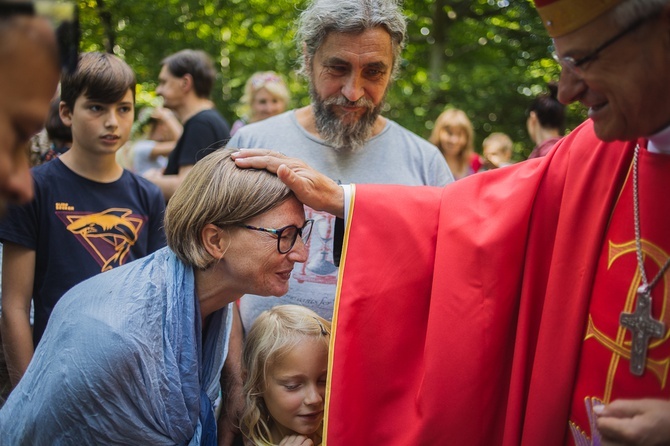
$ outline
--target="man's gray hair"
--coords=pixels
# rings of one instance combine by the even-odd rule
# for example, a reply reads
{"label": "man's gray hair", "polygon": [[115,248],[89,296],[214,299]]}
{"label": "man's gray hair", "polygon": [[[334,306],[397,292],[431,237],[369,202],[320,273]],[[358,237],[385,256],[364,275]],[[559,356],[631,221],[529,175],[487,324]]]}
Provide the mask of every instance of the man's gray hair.
{"label": "man's gray hair", "polygon": [[359,34],[367,30],[382,27],[390,34],[392,41],[394,60],[392,75],[396,75],[401,59],[401,53],[405,43],[406,29],[406,21],[397,0],[313,0],[311,4],[300,16],[296,37],[299,51],[302,55],[300,60],[301,64],[300,73],[304,75],[309,75],[312,61],[316,52],[320,47],[329,33],[334,32]]}
{"label": "man's gray hair", "polygon": [[616,24],[622,27],[628,26],[638,20],[658,12],[665,6],[669,4],[670,0],[629,0],[623,2],[613,10],[612,17]]}

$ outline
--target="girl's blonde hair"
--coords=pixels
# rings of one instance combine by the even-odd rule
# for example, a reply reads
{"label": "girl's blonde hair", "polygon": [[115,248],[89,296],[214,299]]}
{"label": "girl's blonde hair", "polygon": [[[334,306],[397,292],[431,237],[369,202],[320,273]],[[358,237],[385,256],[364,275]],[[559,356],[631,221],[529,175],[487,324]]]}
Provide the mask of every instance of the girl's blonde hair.
{"label": "girl's blonde hair", "polygon": [[268,373],[271,369],[284,355],[292,350],[307,337],[321,340],[325,349],[328,349],[330,338],[331,324],[312,310],[298,305],[280,305],[261,313],[254,323],[246,338],[243,350],[242,363],[245,380],[243,388],[245,396],[245,409],[241,417],[241,431],[255,446],[273,445],[280,440],[271,438],[271,432],[273,421],[262,397],[266,389]]}
{"label": "girl's blonde hair", "polygon": [[251,116],[251,105],[257,92],[264,87],[275,99],[281,100],[288,107],[290,99],[290,93],[284,81],[279,74],[273,71],[266,71],[264,72],[256,72],[246,82],[243,95],[240,100],[240,104],[238,108],[238,114],[245,117],[249,121],[253,120],[254,116]]}
{"label": "girl's blonde hair", "polygon": [[449,127],[463,130],[466,133],[467,139],[464,149],[458,155],[459,159],[464,162],[468,161],[472,153],[474,153],[474,132],[472,123],[465,112],[459,109],[453,108],[448,108],[440,114],[436,120],[429,141],[433,144],[437,146],[446,158],[445,152],[440,142],[440,133],[444,127]]}
{"label": "girl's blonde hair", "polygon": [[238,149],[219,149],[196,163],[169,201],[165,211],[164,228],[168,245],[182,261],[198,269],[205,269],[218,260],[211,256],[203,246],[201,235],[203,228],[210,223],[222,228],[241,223],[276,207],[293,195],[289,188],[275,175],[265,170],[245,169],[238,168],[230,155]]}

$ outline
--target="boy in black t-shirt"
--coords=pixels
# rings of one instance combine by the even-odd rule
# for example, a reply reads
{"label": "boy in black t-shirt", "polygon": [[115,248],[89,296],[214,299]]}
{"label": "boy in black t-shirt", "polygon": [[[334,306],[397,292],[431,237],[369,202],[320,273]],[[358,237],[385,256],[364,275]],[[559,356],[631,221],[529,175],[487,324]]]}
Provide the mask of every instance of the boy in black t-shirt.
{"label": "boy in black t-shirt", "polygon": [[[72,128],[73,146],[60,157],[32,169],[35,197],[29,204],[9,208],[6,220],[0,223],[0,239],[4,244],[3,260],[2,305],[3,313],[0,325],[7,363],[12,384],[16,385],[25,371],[44,330],[54,305],[69,288],[92,276],[148,254],[165,245],[162,223],[164,201],[160,190],[148,181],[123,169],[116,161],[116,153],[128,139],[134,118],[135,76],[131,68],[116,56],[100,53],[81,54],[76,72],[62,76],[60,115],[64,123]],[[29,315],[31,299],[35,308],[34,332],[30,327]]]}

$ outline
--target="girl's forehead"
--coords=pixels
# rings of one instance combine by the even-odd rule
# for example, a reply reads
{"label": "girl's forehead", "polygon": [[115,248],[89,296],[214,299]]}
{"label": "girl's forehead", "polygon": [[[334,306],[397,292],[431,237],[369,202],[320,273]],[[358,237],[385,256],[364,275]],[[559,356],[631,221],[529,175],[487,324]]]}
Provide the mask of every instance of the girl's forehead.
{"label": "girl's forehead", "polygon": [[312,335],[300,335],[293,339],[291,343],[278,351],[269,362],[272,368],[281,368],[290,366],[296,363],[308,362],[313,360],[316,354],[323,350],[328,351],[328,346],[320,337]]}

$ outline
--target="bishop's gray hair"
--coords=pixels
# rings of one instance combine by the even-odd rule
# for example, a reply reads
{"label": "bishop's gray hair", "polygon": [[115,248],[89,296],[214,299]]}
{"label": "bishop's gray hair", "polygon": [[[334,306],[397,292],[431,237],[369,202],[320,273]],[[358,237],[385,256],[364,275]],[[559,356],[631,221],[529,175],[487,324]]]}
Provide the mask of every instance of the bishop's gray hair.
{"label": "bishop's gray hair", "polygon": [[652,15],[661,11],[663,7],[670,4],[670,0],[628,0],[615,7],[612,13],[612,17],[615,23],[622,27],[628,26],[638,20]]}
{"label": "bishop's gray hair", "polygon": [[397,0],[313,0],[309,7],[301,13],[298,23],[296,39],[301,57],[300,73],[307,76],[312,71],[310,66],[315,54],[330,32],[334,32],[358,34],[367,30],[382,27],[390,34],[392,41],[394,60],[392,76],[396,76],[401,59],[401,53],[405,43],[406,31],[406,21]]}

